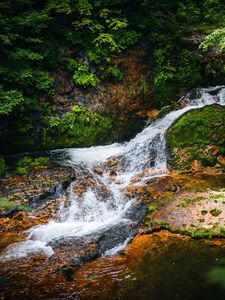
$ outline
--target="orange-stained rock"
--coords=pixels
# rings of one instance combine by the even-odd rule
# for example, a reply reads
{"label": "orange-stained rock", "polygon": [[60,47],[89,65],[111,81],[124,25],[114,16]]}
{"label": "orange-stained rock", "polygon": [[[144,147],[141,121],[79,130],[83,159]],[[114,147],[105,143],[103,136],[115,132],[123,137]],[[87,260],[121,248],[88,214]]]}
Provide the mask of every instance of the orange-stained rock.
{"label": "orange-stained rock", "polygon": [[117,176],[117,173],[113,170],[111,170],[109,175],[112,176]]}
{"label": "orange-stained rock", "polygon": [[114,166],[118,164],[118,160],[116,159],[111,159],[113,160],[108,160],[107,163],[107,165],[111,166],[110,167]]}
{"label": "orange-stained rock", "polygon": [[220,147],[212,145],[211,144],[208,148],[209,153],[214,156],[217,156],[220,151]]}
{"label": "orange-stained rock", "polygon": [[221,164],[225,165],[225,156],[218,156],[218,160]]}
{"label": "orange-stained rock", "polygon": [[201,163],[197,160],[194,160],[191,164],[191,165],[193,172],[202,172],[203,171],[203,167]]}
{"label": "orange-stained rock", "polygon": [[102,168],[98,167],[100,168],[95,168],[94,170],[97,174],[102,175],[104,172],[104,168]]}
{"label": "orange-stained rock", "polygon": [[147,116],[150,117],[155,117],[159,114],[159,110],[155,108],[151,109],[151,110],[147,112]]}

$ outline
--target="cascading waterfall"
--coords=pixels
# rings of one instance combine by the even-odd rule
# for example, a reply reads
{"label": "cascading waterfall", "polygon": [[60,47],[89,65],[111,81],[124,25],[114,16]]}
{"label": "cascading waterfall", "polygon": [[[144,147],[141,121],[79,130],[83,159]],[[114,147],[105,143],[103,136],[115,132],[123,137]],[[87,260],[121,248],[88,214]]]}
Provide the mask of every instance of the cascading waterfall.
{"label": "cascading waterfall", "polygon": [[[102,229],[118,223],[127,222],[126,212],[132,205],[135,200],[127,197],[124,191],[130,184],[143,184],[150,178],[167,174],[166,141],[165,135],[168,128],[181,116],[188,111],[193,109],[200,108],[206,105],[217,103],[221,105],[225,105],[225,86],[212,88],[202,89],[191,92],[180,100],[185,102],[185,107],[169,113],[161,119],[150,125],[129,142],[119,144],[117,143],[111,145],[77,149],[65,149],[52,151],[52,155],[65,163],[68,163],[77,167],[81,170],[81,177],[88,174],[92,184],[85,186],[85,190],[81,193],[76,193],[76,180],[68,189],[69,205],[67,208],[62,202],[58,214],[58,219],[50,221],[48,224],[36,226],[27,231],[28,237],[24,242],[17,243],[10,245],[0,259],[15,259],[39,252],[43,252],[50,257],[54,252],[49,243],[54,240],[69,237],[80,237],[97,232]],[[116,165],[116,170],[113,177],[110,173],[110,169],[107,165],[109,160],[113,160]],[[97,172],[96,168],[102,168],[104,172]]]}

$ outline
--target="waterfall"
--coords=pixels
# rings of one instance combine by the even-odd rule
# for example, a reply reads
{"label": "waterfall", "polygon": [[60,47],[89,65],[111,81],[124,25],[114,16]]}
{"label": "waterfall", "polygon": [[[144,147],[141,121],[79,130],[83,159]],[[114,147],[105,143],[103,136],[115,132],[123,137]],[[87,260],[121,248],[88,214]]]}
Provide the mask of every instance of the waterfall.
{"label": "waterfall", "polygon": [[130,141],[125,143],[115,143],[111,145],[76,149],[65,149],[52,151],[51,155],[63,162],[74,166],[80,170],[79,179],[79,185],[76,179],[67,190],[67,194],[69,205],[61,204],[58,214],[58,218],[49,222],[48,224],[36,226],[27,231],[28,236],[26,240],[22,242],[10,245],[0,259],[15,259],[39,252],[43,252],[50,257],[54,252],[50,244],[53,240],[69,237],[80,237],[98,232],[100,230],[119,223],[128,222],[129,218],[126,213],[135,201],[135,197],[131,199],[126,196],[125,190],[130,184],[141,185],[149,179],[158,176],[163,176],[167,174],[166,139],[165,137],[167,129],[181,116],[188,111],[212,104],[217,103],[221,105],[225,105],[225,86],[221,87],[217,87],[192,91],[180,100],[185,103],[185,107],[171,112],[162,118],[151,124]]}

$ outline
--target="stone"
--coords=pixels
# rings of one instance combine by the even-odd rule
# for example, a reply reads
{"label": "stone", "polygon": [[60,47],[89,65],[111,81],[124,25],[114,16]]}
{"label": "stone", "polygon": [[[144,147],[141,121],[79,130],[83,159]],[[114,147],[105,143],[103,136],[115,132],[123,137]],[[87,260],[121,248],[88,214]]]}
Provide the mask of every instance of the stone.
{"label": "stone", "polygon": [[218,156],[218,160],[221,164],[225,165],[225,156]]}
{"label": "stone", "polygon": [[192,171],[195,172],[202,172],[203,171],[203,167],[201,163],[197,160],[195,160],[191,163]]}

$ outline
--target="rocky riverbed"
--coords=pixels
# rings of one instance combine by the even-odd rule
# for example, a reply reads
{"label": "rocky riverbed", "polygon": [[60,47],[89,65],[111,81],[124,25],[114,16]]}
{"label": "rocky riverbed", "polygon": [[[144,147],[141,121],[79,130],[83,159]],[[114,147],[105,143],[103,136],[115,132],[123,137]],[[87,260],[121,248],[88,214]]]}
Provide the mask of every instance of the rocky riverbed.
{"label": "rocky riverbed", "polygon": [[[206,101],[216,102],[210,88],[201,91],[201,97],[196,100],[200,109],[196,111],[193,100],[189,106],[169,113],[163,118],[150,125],[128,143],[80,149],[66,149],[54,151],[52,156],[56,156],[65,166],[34,166],[35,161],[26,158],[31,168],[25,167],[26,174],[18,176],[10,176],[1,179],[1,237],[0,282],[2,287],[1,298],[12,299],[97,299],[149,299],[149,292],[153,299],[197,299],[204,288],[206,299],[212,299],[213,291],[206,281],[209,275],[211,282],[224,286],[223,275],[224,239],[225,234],[224,219],[225,192],[224,155],[224,145],[217,142],[216,134],[218,128],[223,131],[223,108],[217,106],[202,108]],[[214,123],[212,135],[208,136],[206,142],[202,142],[202,130],[206,127],[211,129],[210,120],[211,113],[220,121]],[[188,125],[194,123],[197,127],[197,120],[201,120],[202,127],[198,124],[194,146],[182,136],[184,122],[185,134],[192,142],[192,131]],[[168,282],[168,293],[161,290],[160,283]],[[215,294],[218,299],[224,299],[223,291],[217,289]],[[224,89],[220,88],[218,97],[223,105]],[[176,287],[174,295],[173,288],[180,277],[182,288]],[[190,271],[194,273],[196,280],[190,279]],[[185,155],[187,148],[191,156]],[[193,256],[187,256],[193,250]],[[175,122],[183,113],[184,116]],[[221,262],[221,266],[217,264],[217,260]],[[165,138],[168,134],[168,144]],[[201,276],[206,276],[204,281]]]}

